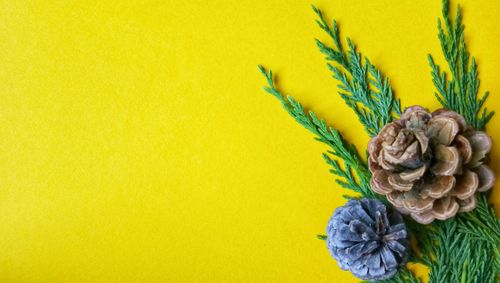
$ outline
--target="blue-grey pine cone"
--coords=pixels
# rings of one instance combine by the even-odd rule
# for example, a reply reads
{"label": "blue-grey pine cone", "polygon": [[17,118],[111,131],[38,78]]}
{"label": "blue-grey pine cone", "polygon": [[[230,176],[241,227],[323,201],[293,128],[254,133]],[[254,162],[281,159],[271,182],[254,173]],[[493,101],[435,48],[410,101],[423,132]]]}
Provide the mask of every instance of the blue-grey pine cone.
{"label": "blue-grey pine cone", "polygon": [[363,280],[381,280],[393,277],[399,268],[407,262],[409,246],[408,234],[402,216],[379,201],[374,199],[362,199],[360,200],[351,200],[344,206],[336,209],[327,226],[327,246],[333,258],[335,258],[342,269],[351,271],[355,276]]}

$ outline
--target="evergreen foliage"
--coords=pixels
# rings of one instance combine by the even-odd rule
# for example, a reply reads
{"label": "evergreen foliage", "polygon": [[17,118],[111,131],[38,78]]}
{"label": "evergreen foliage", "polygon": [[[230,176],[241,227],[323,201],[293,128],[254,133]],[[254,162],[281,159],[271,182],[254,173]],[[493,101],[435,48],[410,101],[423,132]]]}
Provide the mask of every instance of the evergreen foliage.
{"label": "evergreen foliage", "polygon": [[[421,225],[408,218],[405,220],[416,241],[417,249],[413,251],[411,261],[423,264],[430,268],[429,282],[434,283],[463,282],[500,282],[500,220],[496,215],[493,205],[489,204],[487,194],[478,195],[476,209],[445,221],[436,221],[429,225]],[[385,124],[389,123],[401,113],[400,101],[395,98],[387,78],[366,58],[362,57],[351,40],[347,39],[348,51],[343,48],[337,23],[328,24],[320,10],[313,6],[313,10],[318,17],[317,23],[327,34],[333,42],[332,47],[316,39],[318,48],[328,62],[327,66],[332,73],[333,78],[339,81],[340,95],[345,102],[357,115],[370,137],[375,136]],[[489,94],[479,95],[479,81],[476,60],[471,59],[465,43],[461,11],[459,5],[454,21],[450,17],[449,0],[443,0],[442,20],[438,21],[438,34],[444,57],[450,70],[451,80],[436,64],[432,56],[428,55],[432,78],[437,90],[435,96],[444,107],[462,114],[469,124],[480,130],[484,128],[495,112],[485,109],[484,104]],[[317,140],[326,144],[331,148],[323,157],[331,167],[330,172],[337,176],[336,182],[342,187],[357,193],[361,197],[382,199],[370,189],[371,174],[355,147],[344,139],[341,133],[333,127],[327,126],[324,120],[319,118],[311,111],[305,111],[300,103],[289,96],[283,95],[275,85],[272,72],[259,65],[260,72],[266,77],[267,85],[264,90],[277,98],[289,114],[298,122],[315,135]],[[408,268],[401,268],[394,278],[376,282],[388,283],[421,282]],[[318,239],[326,241],[326,235],[317,235]]]}

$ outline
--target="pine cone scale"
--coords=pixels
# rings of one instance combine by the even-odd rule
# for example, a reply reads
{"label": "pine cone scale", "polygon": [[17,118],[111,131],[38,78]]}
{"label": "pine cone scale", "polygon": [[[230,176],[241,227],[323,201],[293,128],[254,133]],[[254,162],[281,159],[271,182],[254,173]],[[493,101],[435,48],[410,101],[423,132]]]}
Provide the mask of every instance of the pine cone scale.
{"label": "pine cone scale", "polygon": [[458,123],[453,119],[445,116],[442,116],[432,119],[431,119],[428,125],[427,135],[434,141],[432,142],[438,143],[442,145],[450,145],[453,141],[455,137],[458,133],[459,129]]}
{"label": "pine cone scale", "polygon": [[405,181],[411,181],[413,182],[419,179],[425,174],[426,170],[427,169],[425,165],[422,165],[422,166],[415,169],[408,169],[398,174],[401,179]]}
{"label": "pine cone scale", "polygon": [[450,196],[438,199],[434,202],[432,213],[433,211],[433,216],[437,219],[442,220],[446,220],[450,215],[454,215],[458,212],[459,208],[459,204],[455,201],[455,198],[451,197],[448,197]]}
{"label": "pine cone scale", "polygon": [[470,141],[473,152],[472,156],[470,161],[471,167],[476,167],[482,164],[481,162],[491,150],[492,144],[491,138],[484,133],[476,131],[468,137]]}
{"label": "pine cone scale", "polygon": [[441,198],[445,196],[455,187],[456,181],[455,177],[451,176],[435,176],[435,178],[431,178],[431,180],[426,186],[421,189],[420,196],[424,198],[429,198],[437,199]]}
{"label": "pine cone scale", "polygon": [[457,200],[460,206],[459,212],[468,212],[473,210],[476,206],[476,197],[477,196],[473,195],[469,198],[464,200],[458,199]]}
{"label": "pine cone scale", "polygon": [[459,152],[462,158],[462,162],[465,164],[469,163],[472,157],[473,150],[471,144],[467,138],[462,135],[458,135],[456,138],[455,142],[455,146]]}
{"label": "pine cone scale", "polygon": [[435,150],[434,155],[437,163],[433,165],[430,169],[431,173],[437,175],[450,176],[456,174],[460,170],[461,160],[460,156],[456,147],[446,146],[440,144],[434,147]]}
{"label": "pine cone scale", "polygon": [[495,181],[495,177],[493,171],[487,166],[485,165],[481,165],[476,168],[474,168],[474,172],[476,173],[478,177],[479,183],[477,190],[479,192],[483,192],[487,191],[493,186]]}
{"label": "pine cone scale", "polygon": [[479,179],[477,174],[469,170],[465,170],[465,171],[458,179],[457,184],[454,189],[451,193],[451,195],[461,200],[464,200],[469,198],[473,195],[474,195],[479,186]]}

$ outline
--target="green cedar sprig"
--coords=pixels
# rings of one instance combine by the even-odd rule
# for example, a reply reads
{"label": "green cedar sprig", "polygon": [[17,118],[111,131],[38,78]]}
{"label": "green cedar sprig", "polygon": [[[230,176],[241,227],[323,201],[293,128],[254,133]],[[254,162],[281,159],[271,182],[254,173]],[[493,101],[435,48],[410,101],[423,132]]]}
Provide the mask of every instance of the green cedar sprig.
{"label": "green cedar sprig", "polygon": [[384,280],[372,281],[363,281],[363,283],[373,282],[382,283],[421,283],[421,281],[415,276],[413,272],[408,269],[404,268],[402,268],[395,276],[389,279]]}
{"label": "green cedar sprig", "polygon": [[486,124],[493,116],[494,112],[483,108],[485,101],[489,95],[489,91],[480,97],[478,93],[479,91],[480,81],[478,77],[477,65],[474,56],[470,61],[470,55],[467,49],[464,36],[464,28],[460,6],[458,4],[456,16],[454,22],[450,18],[449,0],[443,0],[442,12],[444,27],[441,20],[438,20],[438,34],[443,54],[448,64],[451,74],[451,81],[447,74],[438,67],[429,53],[428,58],[431,69],[432,78],[437,90],[435,95],[438,100],[445,108],[453,110],[463,115],[467,122],[476,128],[482,130]]}
{"label": "green cedar sprig", "polygon": [[495,282],[496,271],[498,270],[498,247],[487,238],[480,238],[461,231],[460,224],[456,219],[451,219],[444,221],[437,221],[431,225],[425,226],[420,225],[420,230],[418,234],[419,245],[423,263],[429,266],[430,270],[429,277],[429,282],[434,283],[461,282]]}
{"label": "green cedar sprig", "polygon": [[459,215],[456,220],[457,220],[459,232],[469,235],[472,239],[479,239],[488,241],[496,246],[500,246],[500,219],[497,218],[493,206],[488,203],[488,199],[486,195],[482,194],[478,196],[476,209],[469,213]]}
{"label": "green cedar sprig", "polygon": [[[343,137],[339,131],[332,127],[327,126],[325,121],[319,118],[311,111],[306,112],[300,103],[290,96],[285,96],[277,89],[275,85],[272,71],[267,72],[263,66],[259,66],[259,70],[266,78],[267,84],[264,88],[265,91],[274,96],[280,101],[285,109],[294,119],[311,132],[316,135],[316,140],[326,144],[332,149],[323,155],[327,163],[332,167],[331,172],[340,178],[335,181],[340,185],[364,196],[376,197],[369,187],[369,182],[371,176],[366,164],[361,158],[355,146],[347,142]],[[343,168],[332,156],[343,161]]]}
{"label": "green cedar sprig", "polygon": [[327,65],[332,74],[333,78],[339,81],[340,95],[348,106],[353,109],[364,126],[370,137],[377,135],[381,128],[388,123],[392,121],[395,116],[399,116],[401,112],[400,100],[395,99],[391,88],[388,79],[383,77],[381,73],[365,56],[363,61],[361,53],[357,52],[356,47],[351,40],[347,38],[348,51],[344,50],[337,22],[333,20],[331,26],[327,23],[321,10],[312,5],[313,10],[319,18],[316,21],[319,27],[326,32],[333,42],[334,47],[330,47],[318,39],[316,39],[316,43],[320,51],[325,55],[325,59],[328,61]]}
{"label": "green cedar sprig", "polygon": [[489,204],[485,195],[479,195],[476,209],[472,212],[461,214],[454,218],[444,221],[437,221],[430,225],[417,227],[418,243],[421,262],[430,267],[429,282],[433,283],[440,282],[498,282],[500,272],[500,260],[499,253],[500,241],[498,235],[500,224],[493,209]]}
{"label": "green cedar sprig", "polygon": [[[419,244],[423,262],[430,266],[430,282],[498,282],[500,273],[500,221],[496,216],[495,210],[489,203],[486,195],[482,194],[478,196],[476,209],[470,213],[461,214],[454,218],[425,227],[419,234]],[[462,114],[471,125],[478,129],[483,129],[495,113],[485,108],[481,111],[488,96],[488,91],[482,97],[478,97],[479,83],[477,65],[474,58],[470,61],[464,38],[464,26],[462,22],[461,10],[459,5],[454,22],[450,19],[449,0],[443,0],[443,12],[444,30],[442,23],[438,20],[438,37],[440,41],[443,53],[452,74],[452,81],[448,80],[446,74],[440,70],[429,54],[429,60],[432,70],[433,81],[437,90],[436,97],[443,107],[453,110]]]}

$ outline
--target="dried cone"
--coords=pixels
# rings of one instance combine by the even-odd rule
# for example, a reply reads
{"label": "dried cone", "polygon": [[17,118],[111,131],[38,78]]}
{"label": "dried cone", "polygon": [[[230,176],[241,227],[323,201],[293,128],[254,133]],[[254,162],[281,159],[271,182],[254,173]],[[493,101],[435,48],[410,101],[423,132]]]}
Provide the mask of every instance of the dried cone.
{"label": "dried cone", "polygon": [[475,130],[467,124],[464,118],[456,112],[442,109],[431,113],[419,106],[413,106],[405,110],[400,119],[392,122],[383,127],[379,134],[371,140],[368,146],[369,160],[369,168],[372,173],[371,186],[375,192],[386,195],[388,200],[402,213],[409,214],[418,222],[424,224],[430,223],[436,219],[443,220],[453,217],[458,212],[467,212],[473,210],[476,206],[476,198],[475,193],[487,191],[493,186],[495,177],[491,169],[484,163],[492,145],[491,138],[484,132]]}
{"label": "dried cone", "polygon": [[401,215],[389,208],[378,200],[365,198],[358,200],[350,200],[346,205],[336,209],[327,226],[327,246],[332,256],[337,262],[341,269],[350,271],[357,277],[364,280],[381,280],[388,279],[394,276],[400,267],[406,264],[409,254],[409,242],[407,230]]}

